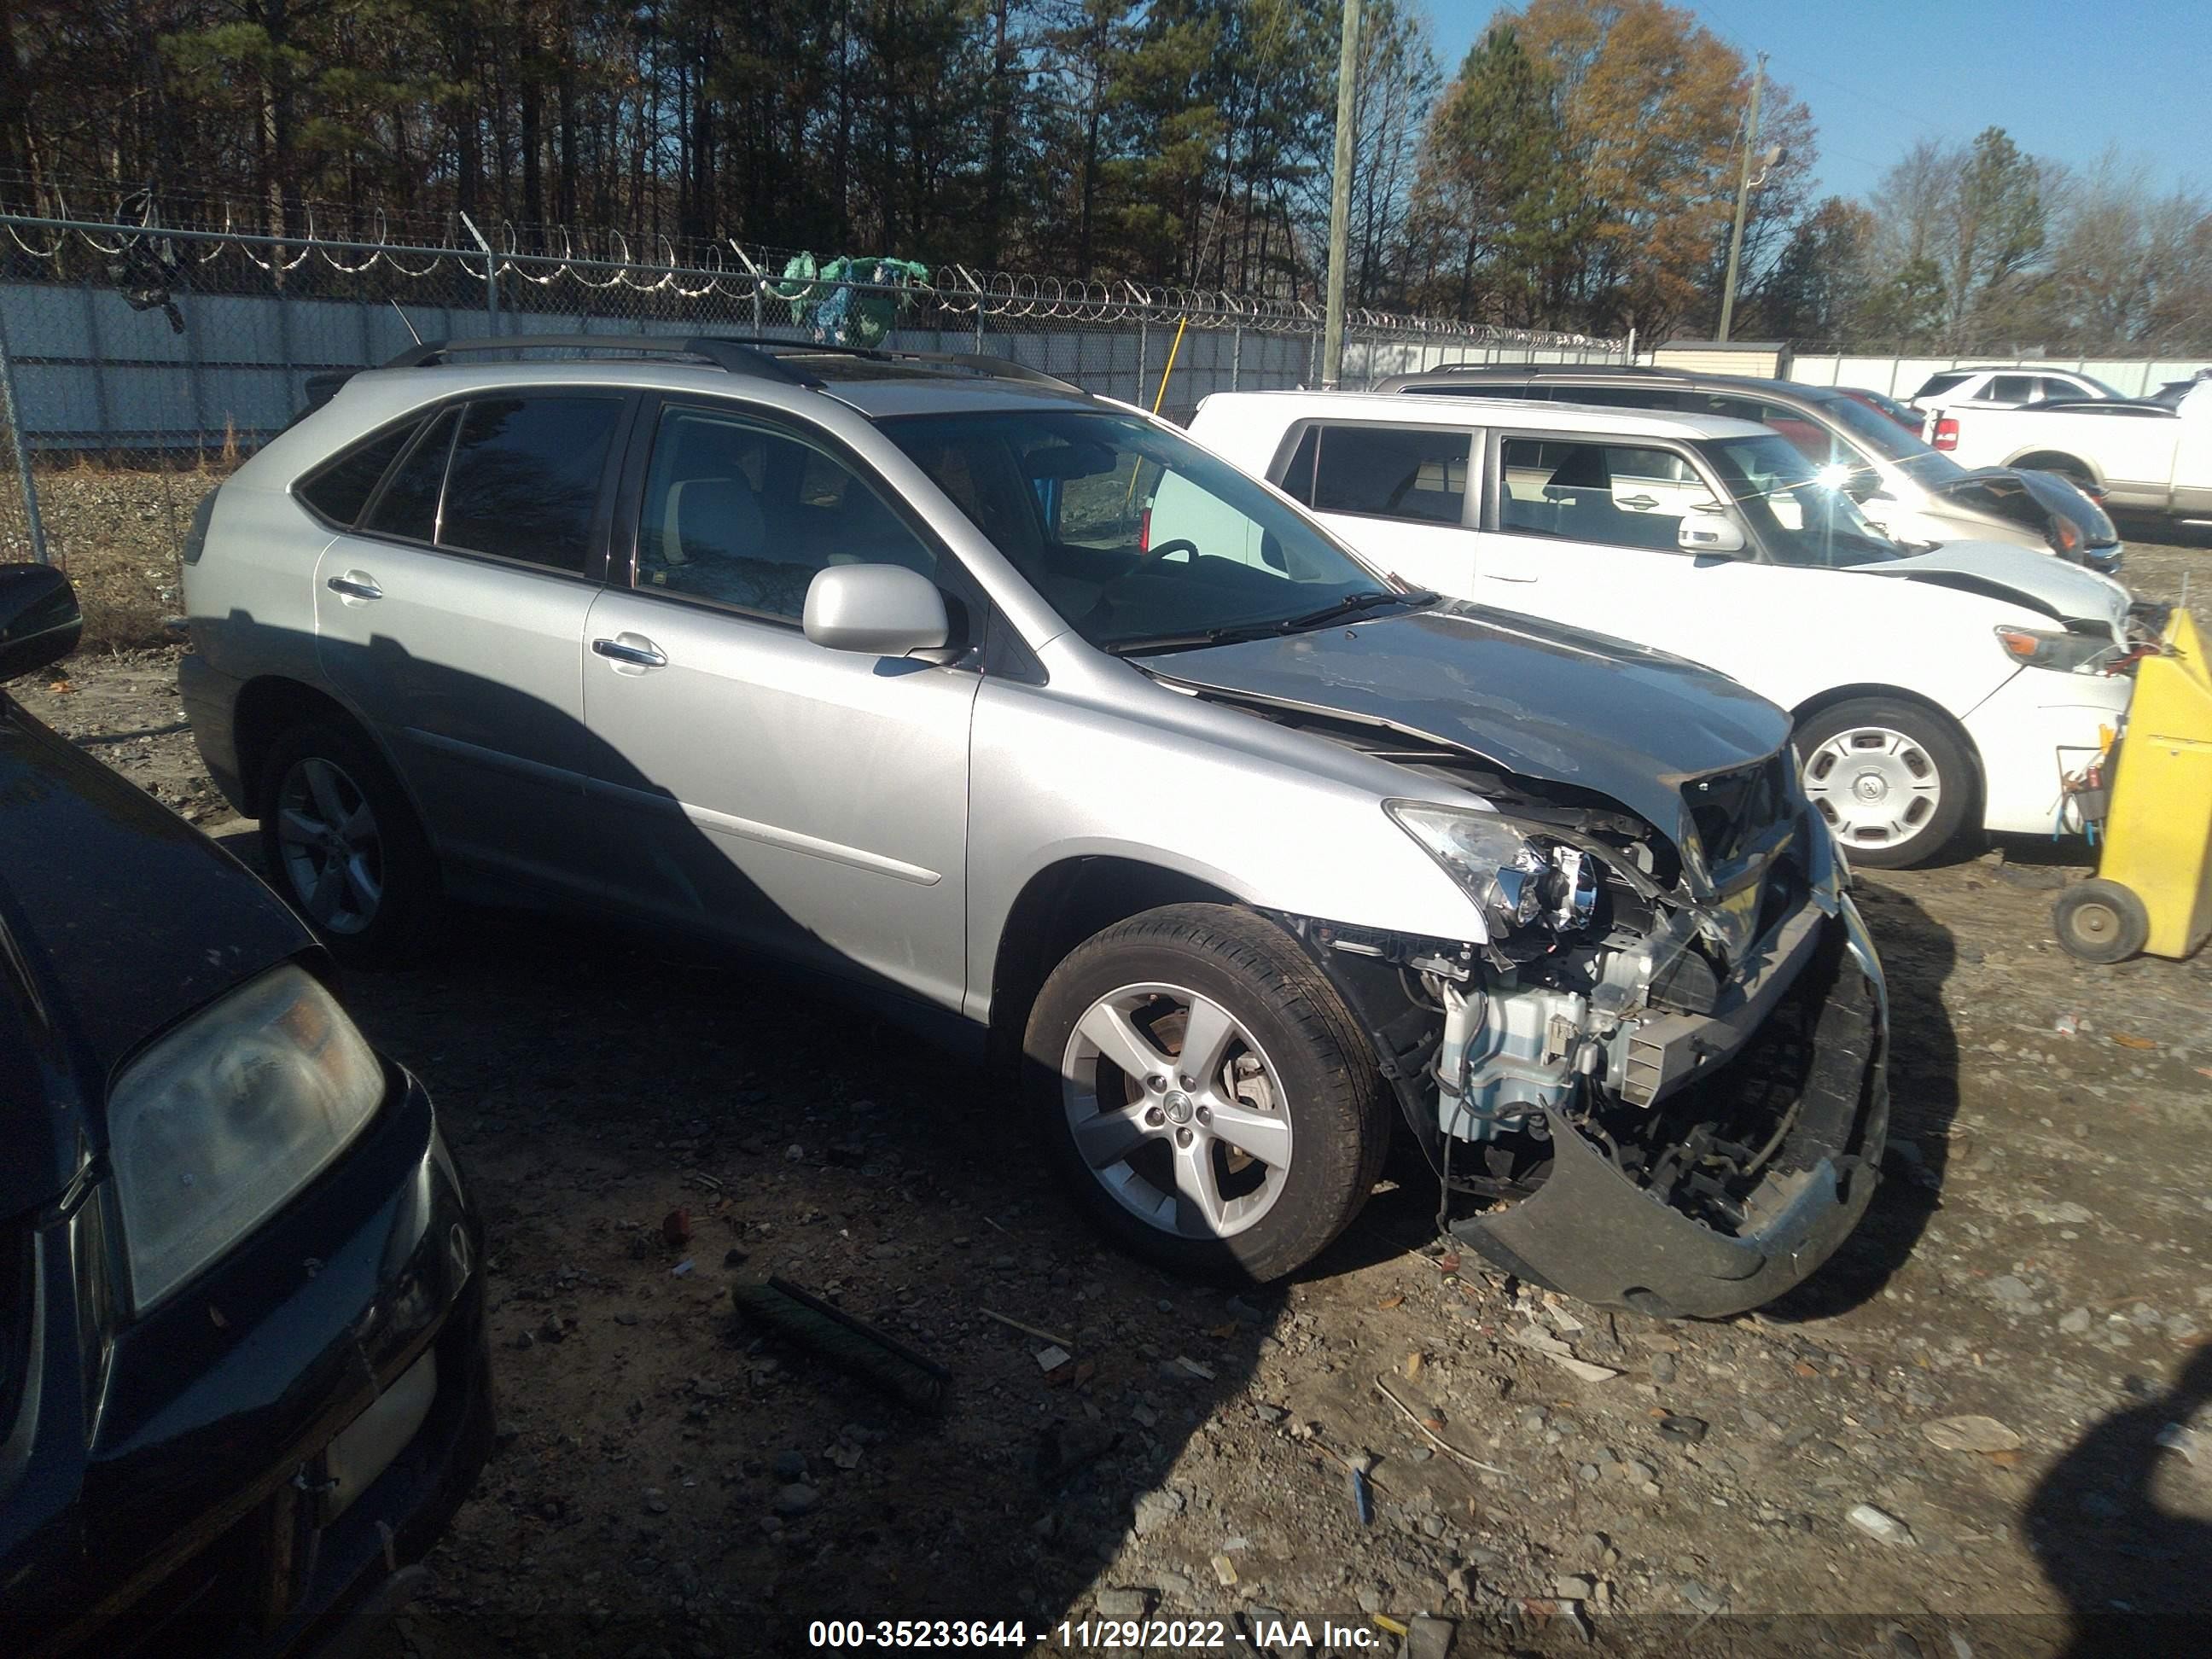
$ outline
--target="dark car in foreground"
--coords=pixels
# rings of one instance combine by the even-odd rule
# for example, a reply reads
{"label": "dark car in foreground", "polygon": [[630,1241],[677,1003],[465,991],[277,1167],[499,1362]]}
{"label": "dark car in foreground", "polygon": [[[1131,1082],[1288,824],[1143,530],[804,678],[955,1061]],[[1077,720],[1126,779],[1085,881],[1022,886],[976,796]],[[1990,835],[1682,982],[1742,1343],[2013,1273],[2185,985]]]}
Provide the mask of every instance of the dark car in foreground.
{"label": "dark car in foreground", "polygon": [[[215,844],[40,724],[0,690],[0,1632],[6,1654],[283,1654],[350,1636],[422,1582],[421,1558],[475,1480],[492,1438],[479,1226],[421,1085],[371,1048],[323,983],[328,957],[266,886]],[[80,617],[67,580],[45,567],[0,565],[0,684],[57,661],[75,645]]]}

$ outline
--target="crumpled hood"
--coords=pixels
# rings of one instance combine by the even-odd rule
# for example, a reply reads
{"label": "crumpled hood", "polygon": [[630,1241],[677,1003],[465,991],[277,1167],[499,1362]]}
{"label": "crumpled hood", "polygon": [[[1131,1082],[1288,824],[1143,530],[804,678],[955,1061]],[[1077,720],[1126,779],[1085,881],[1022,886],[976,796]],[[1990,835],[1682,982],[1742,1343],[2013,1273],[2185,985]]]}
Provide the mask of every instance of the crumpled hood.
{"label": "crumpled hood", "polygon": [[2117,638],[2124,638],[2130,596],[2127,589],[2114,580],[2052,556],[2026,548],[1991,542],[1964,541],[1946,544],[1927,553],[1850,567],[1865,574],[1908,579],[1948,575],[1967,577],[1993,597],[2014,597],[2056,618],[2109,621]]}
{"label": "crumpled hood", "polygon": [[1764,761],[1787,743],[1791,723],[1784,712],[1737,683],[1687,661],[1616,639],[1465,603],[1443,603],[1418,612],[1133,659],[1159,679],[1297,709],[1373,720],[1437,744],[1468,750],[1504,771],[1592,791],[1617,802],[1682,845],[1692,834],[1681,786],[1691,779]]}
{"label": "crumpled hood", "polygon": [[1992,491],[2019,490],[2045,515],[2059,514],[2074,520],[2092,545],[2105,545],[2118,540],[2118,532],[2103,507],[2058,474],[2035,469],[1988,467],[1976,469],[1932,485],[1935,495],[2009,518],[2021,518],[2022,514],[2005,511],[2002,501],[1984,499]]}

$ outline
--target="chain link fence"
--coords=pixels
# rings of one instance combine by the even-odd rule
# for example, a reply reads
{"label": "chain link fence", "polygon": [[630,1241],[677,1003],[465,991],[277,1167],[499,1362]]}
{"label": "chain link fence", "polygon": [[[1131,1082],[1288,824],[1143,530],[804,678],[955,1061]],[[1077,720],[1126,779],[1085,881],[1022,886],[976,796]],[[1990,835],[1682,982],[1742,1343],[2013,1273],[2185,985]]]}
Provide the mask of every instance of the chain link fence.
{"label": "chain link fence", "polygon": [[[805,256],[728,244],[640,261],[611,238],[590,252],[528,246],[460,222],[471,246],[307,235],[285,240],[224,228],[185,228],[0,215],[0,559],[44,559],[68,566],[101,636],[128,643],[159,638],[161,616],[178,608],[176,553],[197,498],[305,406],[309,376],[382,363],[420,340],[537,334],[744,336],[1002,356],[1181,420],[1213,392],[1317,384],[1324,318],[1316,304],[862,258],[817,271]],[[1344,385],[1450,362],[1626,362],[1620,343],[1357,310],[1347,319]]]}

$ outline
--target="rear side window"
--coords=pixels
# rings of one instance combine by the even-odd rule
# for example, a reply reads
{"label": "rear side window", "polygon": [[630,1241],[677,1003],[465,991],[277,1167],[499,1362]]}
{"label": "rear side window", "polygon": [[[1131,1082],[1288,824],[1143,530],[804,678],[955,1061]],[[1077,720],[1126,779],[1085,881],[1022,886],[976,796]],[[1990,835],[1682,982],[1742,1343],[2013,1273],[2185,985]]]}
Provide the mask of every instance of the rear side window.
{"label": "rear side window", "polygon": [[454,448],[438,538],[441,545],[521,561],[574,573],[584,569],[601,480],[622,406],[617,397],[562,394],[485,398],[467,404]]}
{"label": "rear side window", "polygon": [[2035,394],[2036,381],[2033,377],[2021,375],[2001,375],[1993,378],[1984,392],[1977,395],[1999,402],[2024,403],[2031,400]]}
{"label": "rear side window", "polygon": [[297,496],[324,519],[349,528],[355,524],[379,482],[420,426],[419,421],[407,422],[360,444],[318,471],[297,488]]}
{"label": "rear side window", "polygon": [[363,527],[381,533],[428,543],[434,538],[440,496],[459,411],[449,410],[438,417],[399,465],[374,501]]}
{"label": "rear side window", "polygon": [[1311,428],[1294,456],[1286,488],[1316,510],[1393,518],[1413,522],[1457,525],[1462,520],[1470,436],[1467,431],[1431,431],[1404,427],[1326,426]]}

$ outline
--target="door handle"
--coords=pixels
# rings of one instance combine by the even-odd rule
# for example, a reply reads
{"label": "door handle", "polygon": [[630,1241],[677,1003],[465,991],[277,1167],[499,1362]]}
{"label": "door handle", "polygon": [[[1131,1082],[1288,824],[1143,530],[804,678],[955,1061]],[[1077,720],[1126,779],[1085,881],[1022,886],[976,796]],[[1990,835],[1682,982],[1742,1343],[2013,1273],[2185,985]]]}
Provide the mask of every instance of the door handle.
{"label": "door handle", "polygon": [[640,635],[624,635],[613,638],[594,638],[591,642],[593,652],[618,664],[639,667],[655,668],[667,665],[668,658],[655,644]]}
{"label": "door handle", "polygon": [[355,571],[327,579],[327,588],[349,599],[373,600],[383,597],[382,589],[365,572]]}
{"label": "door handle", "polygon": [[1642,494],[1633,496],[1615,498],[1617,506],[1639,511],[1648,511],[1660,505],[1657,499],[1647,494]]}

